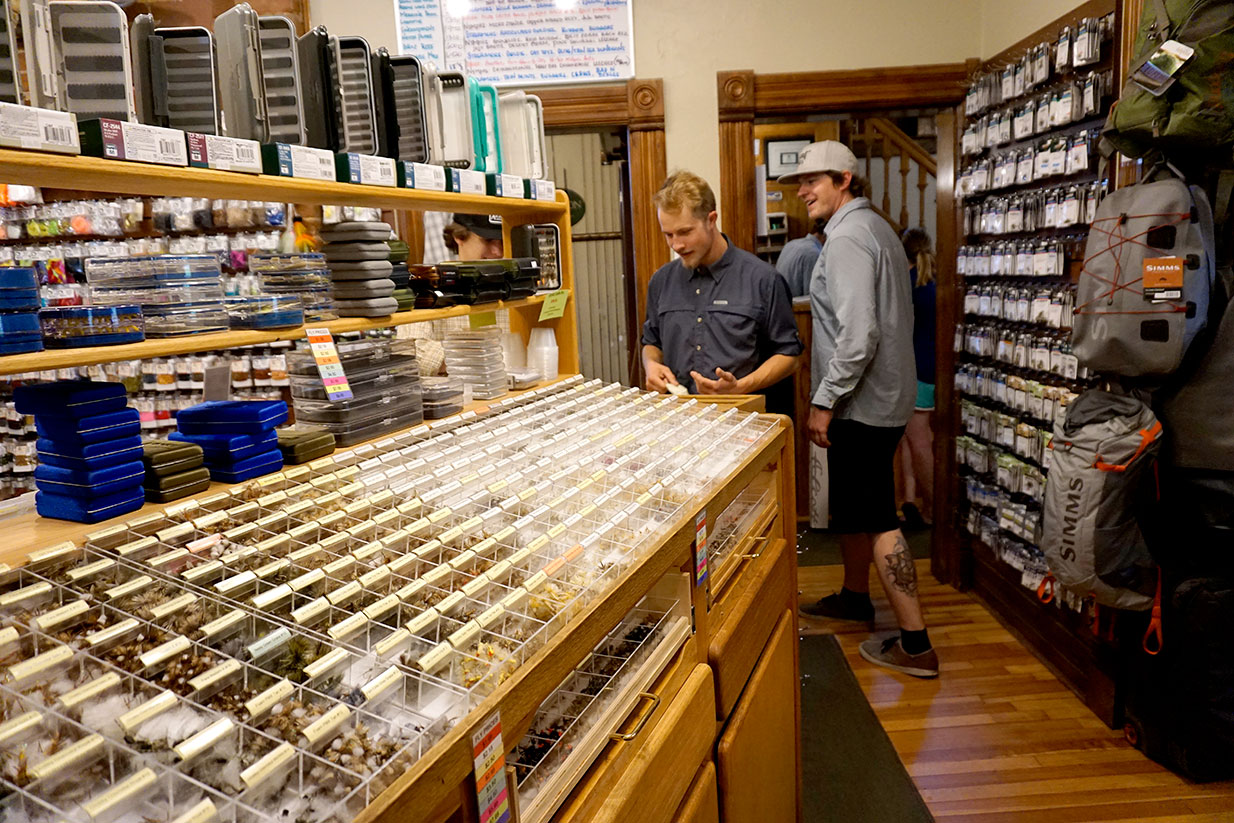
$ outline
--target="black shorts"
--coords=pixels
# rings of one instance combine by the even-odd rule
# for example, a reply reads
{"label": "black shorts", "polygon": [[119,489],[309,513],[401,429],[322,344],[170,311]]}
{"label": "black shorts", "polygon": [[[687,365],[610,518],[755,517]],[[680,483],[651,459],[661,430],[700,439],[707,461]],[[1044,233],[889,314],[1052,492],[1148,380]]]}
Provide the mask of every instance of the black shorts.
{"label": "black shorts", "polygon": [[831,531],[839,533],[882,533],[900,528],[895,502],[894,461],[897,447],[906,427],[874,427],[853,420],[833,418],[828,429],[828,439],[831,444],[827,450],[830,521]]}

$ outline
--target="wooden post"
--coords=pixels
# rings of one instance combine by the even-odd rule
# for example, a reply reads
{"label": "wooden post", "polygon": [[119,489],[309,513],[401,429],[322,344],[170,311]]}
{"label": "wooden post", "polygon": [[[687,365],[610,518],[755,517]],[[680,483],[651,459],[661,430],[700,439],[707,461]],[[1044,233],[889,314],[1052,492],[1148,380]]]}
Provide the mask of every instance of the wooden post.
{"label": "wooden post", "polygon": [[901,151],[900,155],[901,197],[900,223],[902,229],[910,226],[907,189],[907,180],[909,172],[909,159],[906,153]]}
{"label": "wooden post", "polygon": [[717,73],[721,170],[720,190],[721,223],[729,239],[738,247],[751,252],[755,251],[756,192],[753,141],[754,99],[754,78],[752,70]]}
{"label": "wooden post", "polygon": [[918,225],[925,225],[924,214],[925,210],[926,194],[928,186],[928,174],[926,168],[922,165],[918,163],[918,194],[919,206],[917,214],[919,218]]}
{"label": "wooden post", "polygon": [[967,565],[960,556],[959,524],[955,521],[958,508],[959,485],[956,479],[955,435],[959,428],[959,405],[956,399],[954,379],[957,358],[952,343],[956,324],[962,318],[960,290],[962,286],[955,271],[955,253],[959,242],[958,207],[954,194],[958,108],[940,112],[936,117],[937,131],[936,209],[937,213],[936,264],[936,394],[933,420],[934,440],[934,540],[931,555],[931,571],[940,582],[961,586]]}

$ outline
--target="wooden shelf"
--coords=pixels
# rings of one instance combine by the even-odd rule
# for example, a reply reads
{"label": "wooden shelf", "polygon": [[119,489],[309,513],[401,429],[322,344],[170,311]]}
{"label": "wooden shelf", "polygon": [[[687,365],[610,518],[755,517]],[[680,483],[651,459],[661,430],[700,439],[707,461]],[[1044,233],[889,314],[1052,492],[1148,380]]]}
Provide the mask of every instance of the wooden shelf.
{"label": "wooden shelf", "polygon": [[328,329],[334,334],[372,330],[505,309],[521,309],[541,305],[545,299],[542,294],[527,298],[468,306],[464,305],[438,309],[411,310],[377,318],[346,318],[287,329],[267,331],[242,330],[146,340],[141,342],[88,348],[48,349],[41,352],[0,356],[0,376],[121,361],[170,356],[301,339],[307,327]]}
{"label": "wooden shelf", "polygon": [[0,148],[0,182],[128,195],[236,198],[318,205],[338,204],[393,209],[478,213],[517,217],[527,222],[552,222],[568,213],[568,203],[560,191],[556,202],[548,202],[330,182],[194,168],[181,168],[80,156],[67,156]]}

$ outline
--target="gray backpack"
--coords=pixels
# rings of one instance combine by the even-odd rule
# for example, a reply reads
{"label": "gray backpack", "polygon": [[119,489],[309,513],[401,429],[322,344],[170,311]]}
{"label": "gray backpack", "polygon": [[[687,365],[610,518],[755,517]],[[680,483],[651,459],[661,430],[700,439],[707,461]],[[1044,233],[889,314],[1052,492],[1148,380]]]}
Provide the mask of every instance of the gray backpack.
{"label": "gray backpack", "polygon": [[1210,293],[1215,275],[1213,213],[1204,191],[1169,175],[1113,191],[1099,205],[1087,239],[1077,293],[1071,345],[1079,364],[1095,372],[1133,377],[1167,375],[1177,370],[1190,343],[1207,324]]}
{"label": "gray backpack", "polygon": [[1152,606],[1158,574],[1134,514],[1144,493],[1155,485],[1154,466],[1163,428],[1147,405],[1132,397],[1091,389],[1069,405],[1064,419],[1056,424],[1052,446],[1052,461],[1044,500],[1042,548],[1051,571],[1061,586],[1083,597],[1093,595],[1098,604],[1123,609],[1145,610]]}

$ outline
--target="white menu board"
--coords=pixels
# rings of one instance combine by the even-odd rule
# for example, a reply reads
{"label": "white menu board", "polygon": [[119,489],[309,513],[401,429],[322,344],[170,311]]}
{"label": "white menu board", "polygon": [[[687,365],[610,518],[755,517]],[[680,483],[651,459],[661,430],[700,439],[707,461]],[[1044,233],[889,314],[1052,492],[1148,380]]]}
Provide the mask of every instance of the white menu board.
{"label": "white menu board", "polygon": [[627,79],[634,76],[631,0],[394,0],[400,53],[411,54],[447,70],[463,71],[482,83],[500,86],[520,86]]}

